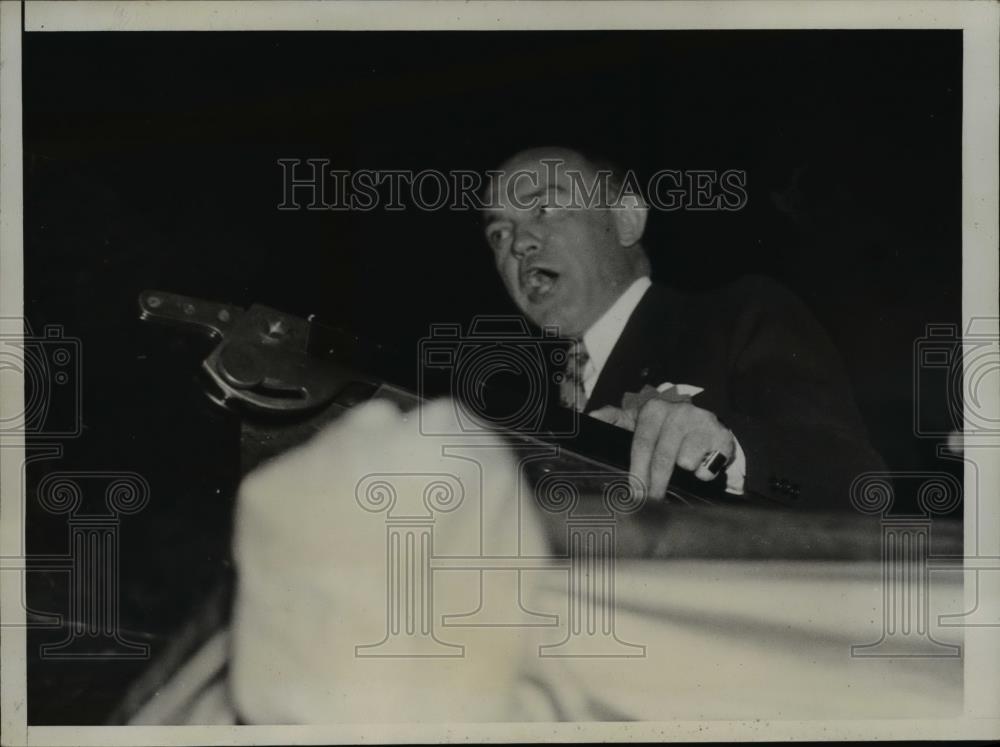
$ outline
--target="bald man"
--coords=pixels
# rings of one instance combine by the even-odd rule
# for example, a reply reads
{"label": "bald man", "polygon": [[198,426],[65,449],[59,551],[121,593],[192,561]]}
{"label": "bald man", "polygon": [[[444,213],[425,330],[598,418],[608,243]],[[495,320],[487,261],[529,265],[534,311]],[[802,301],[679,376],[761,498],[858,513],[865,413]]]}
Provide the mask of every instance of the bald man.
{"label": "bald man", "polygon": [[553,147],[519,152],[493,173],[483,212],[485,235],[503,283],[515,304],[534,325],[558,327],[560,334],[575,343],[564,378],[563,402],[599,419],[633,431],[631,469],[653,498],[662,497],[676,468],[687,470],[705,482],[724,481],[727,493],[764,495],[783,504],[813,508],[849,508],[849,483],[861,472],[883,469],[879,455],[871,447],[838,354],[822,329],[799,300],[775,281],[750,276],[708,294],[692,295],[650,282],[650,262],[642,243],[649,208],[618,171],[604,168],[577,151]]}

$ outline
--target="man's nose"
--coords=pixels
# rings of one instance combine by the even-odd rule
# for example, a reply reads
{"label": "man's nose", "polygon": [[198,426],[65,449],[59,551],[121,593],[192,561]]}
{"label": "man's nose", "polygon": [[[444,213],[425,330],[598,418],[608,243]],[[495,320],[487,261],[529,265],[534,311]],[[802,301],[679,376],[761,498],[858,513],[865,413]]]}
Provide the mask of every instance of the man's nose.
{"label": "man's nose", "polygon": [[521,230],[516,233],[512,246],[512,253],[519,259],[528,254],[536,252],[540,247],[540,242],[538,238],[529,231]]}

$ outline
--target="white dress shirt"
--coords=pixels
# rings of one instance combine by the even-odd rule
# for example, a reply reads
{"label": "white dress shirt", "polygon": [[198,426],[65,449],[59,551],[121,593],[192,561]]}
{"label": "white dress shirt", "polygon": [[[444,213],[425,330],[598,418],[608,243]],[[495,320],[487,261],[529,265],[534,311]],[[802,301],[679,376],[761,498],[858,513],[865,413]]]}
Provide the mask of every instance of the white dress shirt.
{"label": "white dress shirt", "polygon": [[[592,394],[594,386],[626,324],[652,283],[647,275],[635,280],[612,305],[584,334],[582,340],[589,355],[589,359],[582,373],[584,390],[588,399]],[[746,459],[745,454],[734,434],[735,454],[733,463],[726,469],[727,481],[726,492],[743,495],[746,471]],[[683,384],[676,384],[679,393],[695,395],[703,390],[699,387]],[[665,382],[657,387],[661,392],[675,385]]]}

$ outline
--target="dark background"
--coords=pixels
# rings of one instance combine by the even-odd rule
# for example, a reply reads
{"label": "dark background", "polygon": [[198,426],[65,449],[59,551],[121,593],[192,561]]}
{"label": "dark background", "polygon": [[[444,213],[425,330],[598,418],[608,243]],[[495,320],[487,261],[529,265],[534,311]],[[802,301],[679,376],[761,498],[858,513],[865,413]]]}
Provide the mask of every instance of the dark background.
{"label": "dark background", "polygon": [[[318,313],[362,334],[411,351],[432,322],[467,322],[474,314],[513,312],[493,271],[476,215],[446,211],[343,213],[276,210],[283,194],[279,158],[327,158],[340,169],[488,169],[523,145],[566,143],[596,148],[647,175],[659,169],[744,169],[750,201],[743,211],[652,213],[647,240],[656,278],[684,287],[712,286],[747,272],[770,273],[798,293],[829,331],[843,355],[874,442],[892,469],[950,469],[935,454],[935,441],[913,436],[913,350],[927,323],[961,320],[961,34],[947,31],[512,33],[30,33],[24,38],[25,310],[34,331],[53,323],[81,342],[83,434],[65,443],[65,455],[29,470],[29,487],[53,469],[131,470],[146,476],[153,489],[150,508],[122,521],[122,625],[158,649],[226,565],[223,537],[239,472],[239,423],[207,406],[194,375],[204,346],[137,322],[136,294],[152,287],[237,304],[264,303],[299,315]],[[98,723],[141,663],[109,662],[99,670],[76,663],[33,662],[29,671],[29,723]],[[33,510],[29,500],[28,552],[66,552],[65,520]],[[65,611],[65,590],[54,574],[32,574],[29,589],[40,610]],[[924,417],[942,429],[949,423],[943,390],[923,397]],[[33,631],[30,643],[59,639],[53,631]]]}

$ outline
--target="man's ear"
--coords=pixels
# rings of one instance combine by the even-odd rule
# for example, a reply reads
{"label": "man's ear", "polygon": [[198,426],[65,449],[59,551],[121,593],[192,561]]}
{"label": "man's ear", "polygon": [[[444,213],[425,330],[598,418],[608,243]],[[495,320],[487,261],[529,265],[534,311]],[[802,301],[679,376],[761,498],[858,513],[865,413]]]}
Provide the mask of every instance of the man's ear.
{"label": "man's ear", "polygon": [[617,203],[611,209],[617,232],[619,243],[626,248],[640,241],[644,232],[648,215],[648,207],[636,194],[622,195]]}

